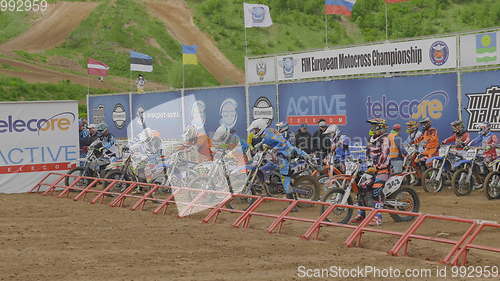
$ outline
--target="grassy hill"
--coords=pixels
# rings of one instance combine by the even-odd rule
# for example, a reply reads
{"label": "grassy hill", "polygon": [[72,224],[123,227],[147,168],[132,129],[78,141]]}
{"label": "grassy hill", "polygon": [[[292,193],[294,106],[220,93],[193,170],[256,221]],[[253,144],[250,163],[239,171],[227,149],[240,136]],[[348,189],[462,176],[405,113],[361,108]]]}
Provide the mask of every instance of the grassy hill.
{"label": "grassy hill", "polygon": [[[389,18],[389,39],[407,38],[428,35],[471,30],[496,26],[500,26],[500,1],[496,0],[410,0],[410,1],[387,5]],[[247,3],[262,3],[270,6],[274,25],[269,28],[255,28],[247,29],[249,55],[257,55],[318,48],[325,48],[325,18],[323,14],[323,0],[262,0],[254,1],[248,0]],[[244,43],[244,38],[242,14],[242,1],[226,0],[186,0],[195,11],[195,18],[197,25],[212,36],[222,50],[236,65],[243,67]],[[383,0],[357,0],[352,17],[333,15],[328,15],[328,46],[352,44],[385,40],[385,8]]]}

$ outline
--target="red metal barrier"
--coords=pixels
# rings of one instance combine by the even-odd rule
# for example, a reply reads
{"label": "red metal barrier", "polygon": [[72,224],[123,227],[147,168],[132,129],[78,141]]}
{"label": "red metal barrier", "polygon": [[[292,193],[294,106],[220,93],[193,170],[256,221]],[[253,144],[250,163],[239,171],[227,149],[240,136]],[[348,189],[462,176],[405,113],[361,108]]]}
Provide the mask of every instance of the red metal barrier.
{"label": "red metal barrier", "polygon": [[[318,239],[320,229],[325,226],[346,228],[353,230],[344,242],[347,247],[360,247],[363,233],[370,232],[400,237],[387,253],[395,256],[408,254],[408,248],[410,240],[422,240],[453,245],[449,253],[440,262],[447,264],[456,265],[466,264],[470,249],[482,250],[496,253],[500,253],[500,248],[472,244],[480,233],[486,227],[500,229],[500,224],[489,222],[451,217],[384,209],[376,209],[360,206],[340,205],[317,201],[297,200],[241,194],[232,194],[223,191],[205,190],[183,187],[168,187],[150,184],[108,179],[103,179],[62,174],[58,173],[50,173],[32,188],[30,192],[40,192],[44,195],[53,194],[58,188],[63,190],[56,197],[70,196],[70,190],[79,192],[72,200],[79,200],[92,193],[98,194],[89,202],[93,204],[99,201],[103,202],[104,197],[109,196],[114,198],[109,205],[113,207],[123,207],[126,198],[137,199],[132,205],[131,210],[143,209],[147,201],[159,204],[153,211],[154,214],[165,213],[169,204],[175,204],[183,207],[179,212],[178,217],[190,215],[195,208],[201,208],[209,210],[208,215],[201,221],[205,223],[216,222],[219,215],[224,212],[229,213],[240,214],[231,226],[245,229],[249,227],[252,216],[272,218],[272,222],[266,229],[268,233],[281,232],[285,221],[296,221],[310,223],[310,227],[300,237],[307,240],[312,239]],[[459,240],[453,240],[415,234],[424,222],[430,220],[437,220],[471,224]],[[407,216],[412,216],[416,218],[406,231],[400,232],[385,230],[380,228],[368,227],[369,222],[379,213],[396,214]],[[367,211],[368,215],[358,226],[338,223],[324,220],[337,208],[347,208]],[[306,204],[326,207],[324,212],[314,219],[291,216],[290,212],[299,204]],[[271,214],[256,211],[267,202],[281,202],[289,204],[278,214]],[[236,199],[243,200],[253,200],[253,203],[244,210],[234,209],[229,204]],[[214,195],[223,197],[220,203],[213,206],[203,203],[201,199]],[[171,194],[165,199],[153,197],[156,192],[163,188],[171,190]],[[188,202],[183,202],[175,199],[181,192],[188,192],[193,198]],[[119,184],[128,185],[123,191],[116,191],[112,188]],[[143,195],[134,194],[133,191],[139,187],[146,190]],[[67,179],[75,180],[69,185],[62,185],[61,182]],[[100,189],[95,187],[100,183],[106,184],[104,188]],[[87,182],[85,187],[77,186],[83,180]],[[55,178],[52,183],[45,182],[50,178]],[[45,187],[45,192],[40,190]]]}

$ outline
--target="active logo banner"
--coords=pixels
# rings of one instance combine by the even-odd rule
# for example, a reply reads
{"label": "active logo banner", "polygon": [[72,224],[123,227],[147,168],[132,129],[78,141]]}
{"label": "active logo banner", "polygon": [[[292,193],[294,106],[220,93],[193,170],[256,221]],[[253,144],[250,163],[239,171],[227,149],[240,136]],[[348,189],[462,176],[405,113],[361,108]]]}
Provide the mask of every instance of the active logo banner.
{"label": "active logo banner", "polygon": [[15,193],[26,192],[36,184],[48,171],[65,171],[71,168],[79,157],[78,132],[78,113],[76,100],[69,102],[37,102],[15,103],[0,103],[0,136],[2,140],[0,146],[0,193]]}

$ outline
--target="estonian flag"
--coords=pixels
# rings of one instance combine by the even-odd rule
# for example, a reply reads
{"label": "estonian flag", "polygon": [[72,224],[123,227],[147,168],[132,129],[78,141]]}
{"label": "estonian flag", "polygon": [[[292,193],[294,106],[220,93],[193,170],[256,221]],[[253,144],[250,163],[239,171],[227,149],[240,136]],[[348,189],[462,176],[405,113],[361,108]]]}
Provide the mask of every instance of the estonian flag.
{"label": "estonian flag", "polygon": [[195,45],[182,45],[183,60],[183,64],[185,65],[187,64],[191,64],[195,65],[198,64],[197,57],[196,52],[197,54],[197,46]]}
{"label": "estonian flag", "polygon": [[356,2],[356,0],[325,0],[325,14],[336,14],[345,15],[349,16],[352,15],[352,9]]}
{"label": "estonian flag", "polygon": [[131,71],[152,72],[153,71],[152,58],[152,57],[145,54],[140,53],[132,51],[130,51],[130,57],[131,61],[130,68]]}

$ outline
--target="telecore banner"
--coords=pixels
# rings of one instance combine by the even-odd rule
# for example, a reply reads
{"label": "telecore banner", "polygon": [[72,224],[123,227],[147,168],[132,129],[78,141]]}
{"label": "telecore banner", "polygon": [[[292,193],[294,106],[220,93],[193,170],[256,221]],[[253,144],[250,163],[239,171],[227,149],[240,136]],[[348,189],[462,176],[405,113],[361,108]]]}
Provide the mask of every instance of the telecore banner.
{"label": "telecore banner", "polygon": [[[393,72],[427,70],[446,69],[456,67],[456,36],[449,37],[430,39],[356,47],[341,49],[319,51],[279,56],[277,57],[278,69],[277,77],[279,81],[299,79],[317,78],[346,75]],[[256,64],[250,58],[249,63]],[[248,71],[253,71],[249,65]]]}
{"label": "telecore banner", "polygon": [[0,193],[17,193],[29,191],[44,175],[51,171],[67,171],[79,156],[78,120],[77,101],[54,102],[0,103],[0,136],[1,140],[0,149]]}

